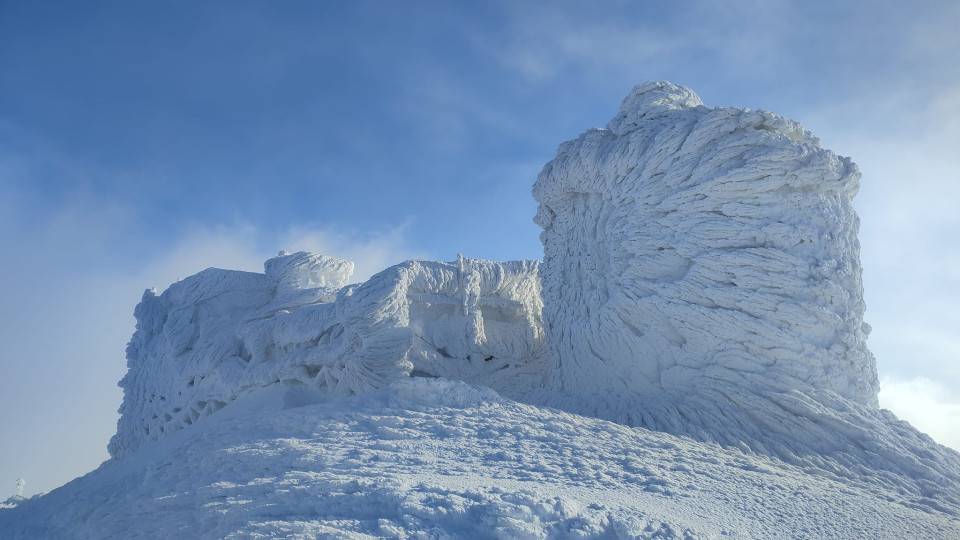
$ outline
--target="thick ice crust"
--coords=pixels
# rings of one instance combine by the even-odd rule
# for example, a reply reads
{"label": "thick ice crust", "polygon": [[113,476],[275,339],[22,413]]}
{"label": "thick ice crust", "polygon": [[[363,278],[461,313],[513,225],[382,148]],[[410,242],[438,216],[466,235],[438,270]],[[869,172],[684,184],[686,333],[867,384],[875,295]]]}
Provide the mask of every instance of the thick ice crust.
{"label": "thick ice crust", "polygon": [[540,204],[535,221],[543,228],[544,263],[541,268],[552,381],[559,388],[576,395],[632,394],[643,395],[661,390],[676,395],[706,386],[724,370],[728,380],[759,373],[773,385],[825,388],[860,403],[876,406],[878,386],[874,360],[867,349],[857,235],[858,220],[850,202],[858,187],[859,174],[854,163],[820,147],[819,141],[798,124],[765,111],[704,107],[691,90],[666,83],[650,83],[636,87],[606,130],[592,130],[561,146],[555,159],[545,166],[532,191]]}
{"label": "thick ice crust", "polygon": [[540,318],[541,306],[536,261],[498,263],[461,258],[455,263],[412,261],[387,269],[361,285],[344,287],[354,265],[347,261],[302,252],[267,260],[265,274],[209,269],[171,286],[162,296],[148,290],[135,311],[138,327],[127,349],[129,373],[119,382],[125,393],[117,432],[108,448],[116,458],[216,411],[248,391],[273,384],[307,385],[332,395],[347,395],[378,388],[401,376],[438,376],[481,383],[511,395],[541,384],[546,354]]}

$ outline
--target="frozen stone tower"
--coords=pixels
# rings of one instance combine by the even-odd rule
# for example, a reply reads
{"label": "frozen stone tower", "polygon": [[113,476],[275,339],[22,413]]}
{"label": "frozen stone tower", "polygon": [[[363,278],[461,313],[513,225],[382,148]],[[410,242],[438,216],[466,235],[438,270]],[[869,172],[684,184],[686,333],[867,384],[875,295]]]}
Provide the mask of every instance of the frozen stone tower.
{"label": "frozen stone tower", "polygon": [[[631,423],[654,426],[683,420],[658,417],[657,408],[679,411],[682,418],[703,413],[705,400],[750,409],[759,394],[785,392],[833,395],[867,406],[877,406],[878,385],[874,359],[864,344],[870,328],[864,323],[857,217],[851,204],[860,180],[856,164],[821,147],[819,140],[797,123],[765,111],[704,106],[693,90],[668,83],[648,83],[635,87],[606,129],[593,129],[560,146],[557,157],[545,166],[532,190],[539,207],[535,220],[543,229],[544,260],[541,269],[545,330],[550,349],[549,384],[569,396],[616,396],[638,404]],[[685,407],[694,398],[701,405]]]}

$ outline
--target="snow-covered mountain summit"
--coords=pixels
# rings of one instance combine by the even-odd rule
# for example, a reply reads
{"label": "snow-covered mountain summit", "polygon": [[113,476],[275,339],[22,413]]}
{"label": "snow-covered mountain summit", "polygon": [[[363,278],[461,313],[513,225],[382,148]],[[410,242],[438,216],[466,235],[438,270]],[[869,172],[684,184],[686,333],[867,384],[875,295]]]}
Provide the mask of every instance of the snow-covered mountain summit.
{"label": "snow-covered mountain summit", "polygon": [[0,512],[0,536],[12,539],[65,538],[352,538],[505,538],[510,539],[883,538],[954,539],[960,531],[955,504],[935,506],[908,492],[855,479],[845,479],[763,456],[668,434],[528,405],[503,398],[487,388],[441,378],[400,378],[381,389],[335,399],[304,387],[275,386],[242,396],[222,410],[37,499]]}
{"label": "snow-covered mountain summit", "polygon": [[927,460],[929,441],[915,430],[904,428],[889,412],[877,410],[878,385],[875,360],[867,349],[856,215],[851,204],[861,178],[854,163],[827,150],[799,124],[769,112],[704,106],[692,90],[667,83],[649,83],[635,87],[606,129],[594,129],[560,146],[557,157],[545,166],[532,190],[540,205],[535,221],[543,228],[544,260],[541,266],[544,324],[550,356],[546,384],[556,392],[543,401],[567,410],[741,448],[849,476],[900,474],[940,485],[957,485],[957,467],[943,468],[937,459]]}
{"label": "snow-covered mountain summit", "polygon": [[648,83],[634,88],[606,129],[594,129],[562,145],[534,184],[545,260],[498,263],[460,257],[455,262],[411,261],[387,269],[360,285],[348,285],[352,262],[308,253],[282,254],[266,262],[264,274],[208,269],[159,293],[147,291],[136,309],[137,329],[127,349],[128,366],[118,431],[108,446],[113,459],[92,474],[0,516],[0,529],[15,537],[78,531],[89,537],[142,533],[175,534],[182,525],[200,536],[557,537],[837,536],[944,537],[960,534],[960,456],[877,407],[877,372],[866,342],[856,215],[851,205],[860,177],[854,163],[825,149],[799,124],[769,112],[705,106],[692,90],[667,83]]}

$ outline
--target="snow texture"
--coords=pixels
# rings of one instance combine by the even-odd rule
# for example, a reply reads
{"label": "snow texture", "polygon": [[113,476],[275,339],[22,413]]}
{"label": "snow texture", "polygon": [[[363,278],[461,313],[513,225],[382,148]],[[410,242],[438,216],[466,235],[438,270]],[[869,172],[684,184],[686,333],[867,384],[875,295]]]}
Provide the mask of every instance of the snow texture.
{"label": "snow texture", "polygon": [[223,410],[119,460],[109,460],[97,470],[46,495],[0,512],[0,537],[12,539],[61,538],[90,539],[127,538],[417,538],[595,539],[804,538],[946,539],[960,537],[957,505],[935,508],[913,494],[880,488],[872,483],[820,474],[770,458],[671,435],[523,404],[502,398],[488,388],[440,379],[406,377],[369,393],[336,399],[305,387],[263,389],[234,401]]}
{"label": "snow texture", "polygon": [[666,83],[649,83],[635,88],[606,129],[592,130],[561,146],[556,158],[544,167],[532,191],[540,205],[535,220],[544,230],[543,293],[554,383],[567,392],[583,395],[665,392],[679,394],[702,385],[701,378],[738,380],[756,374],[778,386],[826,389],[859,403],[877,406],[878,383],[873,356],[867,351],[856,217],[851,202],[858,187],[859,173],[853,163],[820,147],[819,141],[797,124],[766,111],[705,107],[691,90]]}
{"label": "snow texture", "polygon": [[[792,463],[826,469],[843,476],[896,474],[916,478],[930,487],[913,488],[918,492],[938,492],[937,485],[955,486],[960,478],[956,459],[886,411],[876,411],[878,386],[875,363],[865,344],[869,328],[864,322],[857,217],[851,205],[860,178],[855,164],[826,150],[799,124],[769,112],[704,106],[692,90],[667,83],[649,83],[635,87],[606,129],[594,129],[563,145],[540,174],[532,192],[540,205],[535,220],[543,229],[544,260],[541,266],[545,331],[550,351],[548,387],[538,401],[568,410],[775,456]],[[955,488],[940,494],[956,498]]]}
{"label": "snow texture", "polygon": [[442,377],[482,383],[512,396],[540,384],[547,354],[543,340],[537,261],[496,263],[460,257],[456,263],[412,261],[389,268],[361,285],[345,286],[354,266],[348,261],[303,252],[283,254],[265,262],[265,274],[209,269],[170,286],[161,296],[148,289],[135,311],[138,327],[127,348],[128,373],[119,384],[125,391],[118,428],[108,450],[117,458],[215,412],[245,393],[276,383],[306,385],[332,395],[344,396],[381,387],[393,380],[411,375]]}

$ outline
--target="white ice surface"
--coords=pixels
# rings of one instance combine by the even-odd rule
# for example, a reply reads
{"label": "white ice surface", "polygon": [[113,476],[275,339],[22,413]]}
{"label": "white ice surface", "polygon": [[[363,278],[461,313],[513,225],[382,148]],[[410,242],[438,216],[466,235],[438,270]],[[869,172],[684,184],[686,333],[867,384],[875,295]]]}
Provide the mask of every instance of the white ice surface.
{"label": "white ice surface", "polygon": [[778,460],[674,436],[505,400],[487,388],[434,378],[408,378],[371,393],[336,399],[305,386],[273,387],[244,396],[217,413],[121,459],[108,461],[99,469],[47,495],[0,512],[0,536],[11,539],[164,537],[232,538],[956,538],[960,533],[957,504],[934,506],[912,494],[866,482],[807,471]]}
{"label": "white ice surface", "polygon": [[856,215],[851,204],[860,180],[855,164],[828,151],[799,124],[769,112],[704,106],[692,90],[667,83],[648,83],[634,88],[606,129],[594,129],[560,146],[557,157],[545,166],[533,188],[545,257],[541,267],[544,330],[550,352],[546,388],[530,401],[777,457],[795,465],[822,468],[846,477],[898,475],[917,480],[916,492],[955,497],[960,471],[956,457],[877,406],[878,385],[874,358],[867,349]]}
{"label": "white ice surface", "polygon": [[301,252],[281,255],[265,262],[266,274],[210,269],[176,283],[161,295],[148,290],[135,311],[138,327],[127,349],[129,371],[119,385],[125,390],[118,429],[108,448],[116,458],[216,411],[245,393],[278,382],[299,382],[331,395],[343,396],[378,388],[401,376],[440,376],[484,384],[513,396],[541,385],[546,355],[540,319],[541,307],[536,261],[490,262],[460,257],[456,263],[411,261],[387,269],[360,285],[344,287],[354,266],[348,261]]}
{"label": "white ice surface", "polygon": [[544,261],[541,271],[553,383],[565,391],[578,395],[680,393],[706,386],[718,371],[730,372],[729,377],[755,373],[775,385],[815,387],[860,403],[876,406],[878,387],[874,358],[867,352],[856,215],[851,204],[860,178],[855,164],[822,148],[817,139],[800,125],[769,112],[704,106],[691,90],[668,83],[649,83],[635,87],[606,129],[591,130],[560,146],[557,157],[545,166],[532,190],[539,204],[536,221],[543,229]]}

